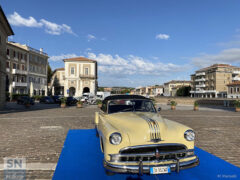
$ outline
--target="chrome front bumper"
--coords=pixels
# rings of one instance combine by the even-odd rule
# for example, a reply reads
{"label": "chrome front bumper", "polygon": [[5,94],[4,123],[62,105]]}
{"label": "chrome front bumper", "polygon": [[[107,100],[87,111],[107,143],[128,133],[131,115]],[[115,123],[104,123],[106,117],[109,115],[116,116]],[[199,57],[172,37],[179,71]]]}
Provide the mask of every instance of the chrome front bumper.
{"label": "chrome front bumper", "polygon": [[178,161],[180,160],[174,160],[177,162],[169,164],[153,165],[144,165],[140,162],[139,161],[139,165],[117,165],[109,163],[105,161],[103,163],[105,168],[110,171],[116,173],[126,173],[143,174],[150,174],[150,168],[152,167],[166,166],[170,166],[172,172],[174,171],[179,172],[179,170],[190,168],[197,166],[199,163],[199,159],[196,155],[196,158],[192,160],[181,162]]}

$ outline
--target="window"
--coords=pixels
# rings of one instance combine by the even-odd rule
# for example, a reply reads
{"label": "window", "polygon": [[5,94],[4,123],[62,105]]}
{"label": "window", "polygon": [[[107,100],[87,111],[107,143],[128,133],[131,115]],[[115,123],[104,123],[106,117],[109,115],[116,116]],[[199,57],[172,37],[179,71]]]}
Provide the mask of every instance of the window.
{"label": "window", "polygon": [[13,52],[13,56],[15,59],[16,55],[16,52],[14,50]]}
{"label": "window", "polygon": [[25,70],[25,65],[22,65],[22,70]]}
{"label": "window", "polygon": [[20,67],[19,64],[17,64],[17,68],[19,71]]}
{"label": "window", "polygon": [[10,66],[10,62],[6,62],[6,68],[9,68]]}
{"label": "window", "polygon": [[9,49],[7,49],[7,54],[9,57]]}
{"label": "window", "polygon": [[13,69],[16,69],[17,68],[16,63],[13,63]]}
{"label": "window", "polygon": [[88,76],[88,68],[85,68],[85,72],[84,70],[86,76],[87,74]]}
{"label": "window", "polygon": [[74,75],[74,67],[71,67],[71,75]]}
{"label": "window", "polygon": [[23,59],[23,54],[21,52],[20,57],[20,59]]}
{"label": "window", "polygon": [[27,60],[27,55],[25,53],[24,58],[24,60]]}

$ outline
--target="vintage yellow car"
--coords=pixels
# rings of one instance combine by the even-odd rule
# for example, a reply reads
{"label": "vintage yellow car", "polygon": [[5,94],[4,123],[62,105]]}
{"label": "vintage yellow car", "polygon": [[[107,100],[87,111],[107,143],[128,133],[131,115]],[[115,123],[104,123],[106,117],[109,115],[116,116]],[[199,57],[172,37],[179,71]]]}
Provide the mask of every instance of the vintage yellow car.
{"label": "vintage yellow car", "polygon": [[173,171],[179,172],[180,169],[190,168],[199,165],[199,160],[194,151],[194,145],[195,133],[191,128],[173,121],[163,118],[156,109],[152,101],[149,99],[142,96],[134,95],[115,95],[104,98],[100,112],[96,112],[95,118],[95,122],[98,138],[99,136],[101,149],[104,154],[104,166],[108,172],[115,173],[136,173],[141,175],[144,174],[158,174],[169,173]]}

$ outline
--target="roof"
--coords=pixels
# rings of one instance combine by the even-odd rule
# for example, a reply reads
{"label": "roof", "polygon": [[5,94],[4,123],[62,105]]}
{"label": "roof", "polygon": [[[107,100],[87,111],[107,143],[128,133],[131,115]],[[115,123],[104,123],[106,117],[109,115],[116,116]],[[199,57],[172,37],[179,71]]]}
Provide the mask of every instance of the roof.
{"label": "roof", "polygon": [[75,57],[73,58],[63,59],[64,63],[66,61],[84,61],[93,62],[97,62],[94,60],[83,57]]}
{"label": "roof", "polygon": [[206,67],[196,71],[197,72],[205,71],[213,68],[222,67],[236,68],[240,68],[238,67],[227,64],[214,64],[208,67]]}
{"label": "roof", "polygon": [[236,81],[234,82],[233,82],[227,85],[228,86],[233,86],[240,85],[240,81]]}
{"label": "roof", "polygon": [[27,45],[24,44],[23,46],[22,44],[11,41],[7,41],[7,46],[11,45],[12,46],[19,48],[21,48],[23,50],[28,51],[28,49]]}
{"label": "roof", "polygon": [[104,99],[104,101],[114,100],[125,99],[149,99],[143,96],[137,95],[111,95],[113,96],[109,96]]}
{"label": "roof", "polygon": [[174,80],[164,83],[165,86],[165,84],[176,83],[191,83],[191,81],[179,80]]}
{"label": "roof", "polygon": [[58,71],[65,70],[65,68],[58,68],[53,71]]}
{"label": "roof", "polygon": [[8,35],[8,36],[13,35],[14,35],[14,33],[7,19],[3,10],[1,6],[0,7],[0,11],[8,27],[8,29],[10,32]]}
{"label": "roof", "polygon": [[53,74],[58,71],[64,71],[66,69],[64,68],[57,68],[51,73]]}

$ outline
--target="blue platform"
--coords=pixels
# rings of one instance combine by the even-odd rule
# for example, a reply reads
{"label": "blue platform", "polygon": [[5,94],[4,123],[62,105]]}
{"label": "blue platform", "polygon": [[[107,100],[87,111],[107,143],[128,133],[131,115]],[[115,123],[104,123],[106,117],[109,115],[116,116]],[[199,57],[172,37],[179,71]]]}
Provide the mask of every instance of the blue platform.
{"label": "blue platform", "polygon": [[209,153],[198,148],[196,148],[196,153],[200,160],[200,165],[196,167],[189,169],[181,170],[179,173],[173,172],[171,174],[157,175],[144,175],[140,177],[137,175],[117,174],[113,176],[107,176],[105,173],[102,161],[103,161],[103,155],[100,149],[99,140],[95,134],[95,130],[92,129],[88,130],[71,130],[69,131],[53,177],[54,180],[75,180],[104,179],[108,179],[121,180],[119,179],[134,180],[141,179],[148,180],[152,179],[153,180],[159,179],[163,180],[167,179],[170,180],[174,179],[187,180],[204,179],[202,180],[225,179],[240,179],[240,168],[237,167]]}

